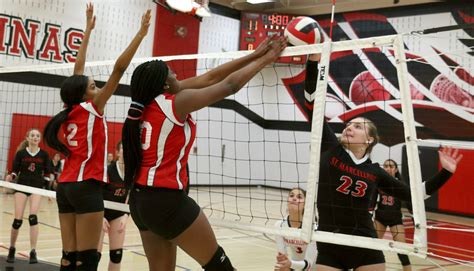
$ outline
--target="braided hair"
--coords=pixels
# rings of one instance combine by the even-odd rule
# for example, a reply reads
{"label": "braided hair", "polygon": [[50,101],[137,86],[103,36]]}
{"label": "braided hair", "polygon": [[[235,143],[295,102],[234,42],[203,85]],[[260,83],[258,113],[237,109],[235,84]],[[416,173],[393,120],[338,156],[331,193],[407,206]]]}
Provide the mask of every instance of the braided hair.
{"label": "braided hair", "polygon": [[152,102],[158,96],[164,92],[164,88],[168,74],[168,67],[165,62],[158,60],[141,63],[134,71],[132,76],[130,85],[132,102],[128,111],[128,115],[123,126],[122,133],[123,147],[123,151],[125,167],[125,172],[124,181],[127,186],[131,186],[136,172],[140,165],[142,160],[142,152],[141,139],[140,124],[143,113],[144,107]]}

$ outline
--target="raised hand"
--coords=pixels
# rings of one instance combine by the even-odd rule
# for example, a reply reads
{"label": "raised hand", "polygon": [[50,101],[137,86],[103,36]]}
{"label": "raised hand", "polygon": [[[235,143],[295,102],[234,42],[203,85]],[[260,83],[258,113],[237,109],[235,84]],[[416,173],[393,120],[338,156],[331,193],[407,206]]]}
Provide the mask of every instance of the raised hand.
{"label": "raised hand", "polygon": [[139,34],[143,35],[141,36],[145,36],[147,35],[150,24],[151,16],[151,9],[148,9],[142,17],[140,31],[139,29]]}
{"label": "raised hand", "polygon": [[287,38],[282,36],[272,40],[270,42],[268,45],[270,47],[269,49],[264,56],[266,61],[269,63],[276,61],[286,47],[287,45]]}
{"label": "raised hand", "polygon": [[269,49],[270,48],[269,44],[271,43],[272,39],[272,37],[267,37],[264,41],[259,44],[259,45],[253,53],[256,57],[260,57],[264,55]]}
{"label": "raised hand", "polygon": [[94,8],[93,3],[88,3],[86,6],[86,28],[90,30],[94,29],[95,25],[96,17],[94,14]]}
{"label": "raised hand", "polygon": [[441,164],[443,168],[453,173],[456,171],[457,166],[461,159],[462,159],[463,155],[459,153],[458,149],[456,149],[449,147],[444,147],[437,151],[438,152],[440,159]]}

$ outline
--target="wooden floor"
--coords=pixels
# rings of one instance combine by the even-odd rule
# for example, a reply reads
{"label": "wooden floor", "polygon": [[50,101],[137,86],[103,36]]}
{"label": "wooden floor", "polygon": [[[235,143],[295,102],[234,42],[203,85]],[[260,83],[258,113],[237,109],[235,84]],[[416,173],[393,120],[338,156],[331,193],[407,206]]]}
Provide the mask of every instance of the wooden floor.
{"label": "wooden floor", "polygon": [[[276,251],[275,244],[271,238],[259,233],[243,232],[244,231],[214,227],[218,241],[225,249],[237,270],[273,270]],[[43,198],[38,216],[40,223],[40,232],[37,250],[39,260],[55,264],[59,263],[61,254],[61,243],[56,201]],[[130,218],[127,228],[122,265],[122,270],[147,270],[147,264],[140,238],[139,232]],[[8,249],[11,226],[13,219],[13,195],[2,193],[0,188],[0,256],[4,256],[0,260],[3,261]],[[447,270],[474,270],[469,268],[438,259],[426,260],[410,257],[415,270],[440,270],[432,261],[437,263]],[[17,244],[17,257],[26,259],[29,252],[29,228],[28,223],[23,223]],[[435,214],[428,214],[428,218],[463,225],[474,229],[474,219]],[[176,270],[201,270],[199,265],[182,251],[178,251]],[[400,270],[401,266],[395,254],[386,253],[387,270]],[[108,253],[104,253],[98,270],[107,270]],[[466,251],[468,259],[473,253],[462,248],[463,244],[460,244],[460,251]],[[0,271],[7,270],[19,270],[18,268],[12,269],[7,269],[2,261]],[[109,251],[106,243],[103,251]],[[25,217],[29,216],[26,210]],[[470,258],[472,262],[474,257]]]}

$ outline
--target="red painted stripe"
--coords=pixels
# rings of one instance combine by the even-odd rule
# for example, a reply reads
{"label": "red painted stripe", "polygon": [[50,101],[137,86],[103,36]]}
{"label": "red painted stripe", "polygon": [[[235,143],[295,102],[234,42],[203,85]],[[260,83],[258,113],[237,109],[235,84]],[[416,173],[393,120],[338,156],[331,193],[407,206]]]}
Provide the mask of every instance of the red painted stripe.
{"label": "red painted stripe", "polygon": [[356,21],[374,21],[387,22],[387,20],[386,16],[378,14],[368,13],[363,13],[355,12],[353,13],[348,13],[343,15],[345,19],[349,22]]}

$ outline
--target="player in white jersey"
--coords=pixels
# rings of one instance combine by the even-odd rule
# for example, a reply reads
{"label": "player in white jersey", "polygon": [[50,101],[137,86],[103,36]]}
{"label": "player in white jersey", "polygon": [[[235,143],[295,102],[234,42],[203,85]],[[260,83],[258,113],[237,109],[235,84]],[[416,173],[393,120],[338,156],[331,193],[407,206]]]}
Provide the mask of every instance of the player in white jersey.
{"label": "player in white jersey", "polygon": [[[286,270],[311,270],[315,263],[317,254],[316,242],[310,242],[309,244],[302,240],[289,238],[280,236],[276,236],[275,240],[276,242],[278,251],[276,259],[275,270],[281,271]],[[306,193],[303,189],[297,188],[293,188],[288,195],[288,217],[278,222],[274,226],[281,228],[301,228],[303,216]]]}

